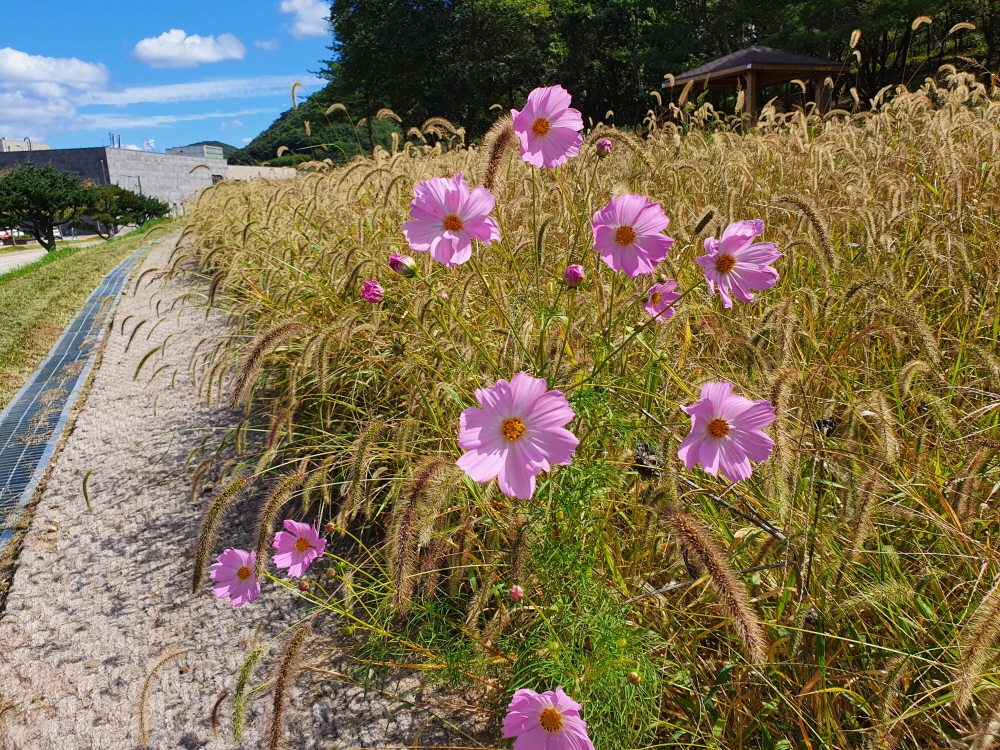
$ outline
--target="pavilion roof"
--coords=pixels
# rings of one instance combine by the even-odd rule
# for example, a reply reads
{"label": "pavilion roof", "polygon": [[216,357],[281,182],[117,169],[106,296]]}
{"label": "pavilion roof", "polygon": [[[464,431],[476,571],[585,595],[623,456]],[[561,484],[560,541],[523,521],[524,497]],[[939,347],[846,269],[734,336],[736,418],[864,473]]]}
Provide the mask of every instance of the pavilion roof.
{"label": "pavilion roof", "polygon": [[[704,81],[708,88],[733,88],[737,86],[737,79],[749,70],[758,71],[761,85],[773,85],[787,82],[800,77],[808,78],[823,73],[829,74],[840,72],[843,67],[842,63],[783,51],[759,45],[752,45],[674,77],[673,86],[684,85],[691,81]],[[663,87],[668,88],[671,84],[664,82]]]}

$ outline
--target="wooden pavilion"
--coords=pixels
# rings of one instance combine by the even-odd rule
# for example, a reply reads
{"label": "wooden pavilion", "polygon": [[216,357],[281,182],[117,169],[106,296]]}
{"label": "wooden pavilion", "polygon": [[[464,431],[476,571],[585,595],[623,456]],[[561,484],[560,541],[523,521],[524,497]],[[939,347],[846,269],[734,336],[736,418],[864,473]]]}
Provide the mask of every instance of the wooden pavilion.
{"label": "wooden pavilion", "polygon": [[840,73],[843,67],[841,63],[782,51],[756,44],[756,38],[752,36],[750,46],[674,77],[672,84],[665,80],[662,88],[683,87],[693,82],[693,89],[726,90],[741,89],[745,92],[744,101],[744,112],[748,114],[752,123],[756,122],[758,113],[757,102],[761,88],[787,83],[797,78],[814,86],[814,100],[821,114],[829,110],[831,90],[828,79]]}

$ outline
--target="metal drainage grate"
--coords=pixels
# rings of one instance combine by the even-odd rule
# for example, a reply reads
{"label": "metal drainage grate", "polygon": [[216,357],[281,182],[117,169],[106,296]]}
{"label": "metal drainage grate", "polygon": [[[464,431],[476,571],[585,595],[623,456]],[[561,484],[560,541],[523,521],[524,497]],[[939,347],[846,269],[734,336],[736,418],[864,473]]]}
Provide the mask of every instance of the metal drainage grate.
{"label": "metal drainage grate", "polygon": [[14,533],[6,527],[15,519],[18,509],[30,500],[53,453],[79,391],[86,379],[119,296],[144,247],[130,256],[108,274],[73,319],[41,366],[0,414],[0,550]]}

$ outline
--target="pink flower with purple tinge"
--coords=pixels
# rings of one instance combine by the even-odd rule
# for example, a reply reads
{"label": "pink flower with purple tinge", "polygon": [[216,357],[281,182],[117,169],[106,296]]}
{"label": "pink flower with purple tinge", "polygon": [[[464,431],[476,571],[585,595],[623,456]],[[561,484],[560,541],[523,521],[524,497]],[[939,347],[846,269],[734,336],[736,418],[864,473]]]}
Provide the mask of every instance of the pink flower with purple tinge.
{"label": "pink flower with purple tinge", "polygon": [[586,277],[584,269],[581,265],[574,264],[567,267],[564,272],[563,279],[567,286],[572,287],[578,286]]}
{"label": "pink flower with purple tinge", "polygon": [[665,282],[654,285],[647,290],[647,299],[644,308],[654,320],[665,320],[671,318],[675,312],[673,304],[682,296],[676,292],[677,285],[676,281],[668,278]]}
{"label": "pink flower with purple tinge", "polygon": [[230,597],[232,607],[239,607],[246,603],[251,602],[259,595],[261,589],[259,580],[254,574],[256,552],[233,549],[227,549],[217,557],[210,569],[210,578],[217,583],[212,590],[217,598]]}
{"label": "pink flower with purple tinge", "polygon": [[702,386],[700,401],[691,406],[680,408],[692,418],[692,430],[679,446],[678,455],[689,471],[699,462],[706,473],[717,475],[720,471],[729,481],[738,482],[747,479],[752,475],[751,461],[765,461],[770,455],[775,442],[761,430],[776,421],[775,409],[768,400],[752,401],[732,393],[733,383],[707,383]]}
{"label": "pink flower with purple tinge", "polygon": [[509,590],[509,595],[511,600],[515,602],[519,602],[523,599],[525,595],[525,591],[521,586],[517,585],[513,585]]}
{"label": "pink flower with purple tinge", "polygon": [[403,223],[402,231],[413,252],[429,252],[434,260],[450,268],[463,264],[471,258],[473,238],[488,244],[500,238],[499,224],[489,215],[495,206],[495,198],[487,188],[479,186],[470,191],[462,172],[453,178],[433,178],[419,183],[414,189],[414,199],[410,205],[411,220]]}
{"label": "pink flower with purple tinge", "polygon": [[596,150],[599,157],[603,158],[609,156],[613,150],[613,143],[608,139],[601,138],[597,143]]}
{"label": "pink flower with purple tinge", "polygon": [[550,470],[550,463],[569,465],[580,440],[563,427],[576,417],[563,392],[546,390],[546,380],[520,372],[509,381],[501,379],[493,386],[477,390],[475,394],[481,408],[474,407],[463,410],[460,419],[459,447],[467,451],[456,463],[475,481],[484,483],[498,477],[501,490],[506,496],[528,499],[534,494],[537,474]]}
{"label": "pink flower with purple tinge", "polygon": [[696,259],[697,263],[705,268],[704,274],[708,284],[710,294],[714,294],[717,284],[720,297],[725,308],[732,308],[730,294],[745,303],[751,302],[755,295],[749,290],[762,290],[774,287],[779,278],[778,272],[769,265],[782,256],[776,244],[768,242],[755,243],[754,239],[764,233],[764,222],[760,220],[746,220],[732,223],[724,230],[721,239],[706,238],[704,245],[707,254]]}
{"label": "pink flower with purple tinge", "polygon": [[662,234],[669,224],[669,220],[658,203],[650,202],[646,196],[626,194],[612,199],[609,204],[595,213],[593,219],[593,233],[596,249],[605,263],[617,272],[622,271],[631,277],[652,272],[654,267],[664,259],[675,240]]}
{"label": "pink flower with purple tinge", "polygon": [[384,290],[376,280],[364,281],[361,297],[366,301],[372,304],[376,304],[383,300]]}
{"label": "pink flower with purple tinge", "polygon": [[314,560],[322,556],[324,552],[327,540],[320,537],[317,529],[308,524],[288,519],[283,524],[286,531],[280,531],[274,536],[273,547],[279,552],[272,557],[277,569],[287,569],[289,577],[301,577]]}
{"label": "pink flower with purple tinge", "polygon": [[391,270],[404,277],[413,277],[417,272],[417,265],[414,259],[409,256],[396,253],[391,253],[388,263]]}
{"label": "pink flower with purple tinge", "polygon": [[556,690],[539,693],[529,689],[516,690],[503,723],[503,738],[516,738],[513,750],[594,750],[594,746],[587,733],[587,723],[580,718],[581,704],[572,700],[559,686]]}
{"label": "pink flower with purple tinge", "polygon": [[521,142],[521,158],[534,166],[552,168],[567,162],[568,158],[577,156],[583,139],[580,133],[584,127],[581,112],[571,107],[572,97],[562,86],[557,85],[544,88],[537,88],[530,92],[524,110],[511,110],[514,130]]}

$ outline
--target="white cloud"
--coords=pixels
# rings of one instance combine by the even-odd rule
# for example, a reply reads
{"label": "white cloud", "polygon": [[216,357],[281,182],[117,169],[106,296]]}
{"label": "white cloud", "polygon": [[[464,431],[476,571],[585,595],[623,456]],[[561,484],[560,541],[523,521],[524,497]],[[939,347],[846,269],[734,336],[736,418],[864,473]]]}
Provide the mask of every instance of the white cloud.
{"label": "white cloud", "polygon": [[222,34],[217,38],[213,35],[203,37],[195,34],[188,36],[185,31],[178,29],[171,29],[158,37],[146,38],[137,43],[133,52],[134,58],[154,68],[175,68],[190,67],[232,59],[244,59],[247,49],[238,38],[231,34]]}
{"label": "white cloud", "polygon": [[138,146],[134,144],[129,144],[124,146],[124,149],[129,150],[137,151],[141,151],[142,149]]}
{"label": "white cloud", "polygon": [[39,91],[41,96],[52,95],[66,87],[82,90],[91,90],[103,88],[110,78],[110,71],[102,64],[88,63],[75,58],[58,58],[30,55],[21,51],[7,47],[0,50],[0,85],[6,88],[23,87]]}
{"label": "white cloud", "polygon": [[256,40],[253,42],[254,46],[267,51],[275,51],[280,49],[280,41],[277,39],[272,39],[270,40]]}
{"label": "white cloud", "polygon": [[80,99],[81,106],[88,104],[122,106],[140,103],[169,103],[234,98],[248,98],[289,93],[292,83],[299,81],[307,87],[321,86],[326,83],[321,79],[274,75],[240,79],[226,79],[189,83],[127,88],[117,91],[94,92]]}
{"label": "white cloud", "polygon": [[221,132],[225,132],[230,129],[243,127],[244,123],[238,119],[234,119],[227,122],[220,123],[219,129]]}
{"label": "white cloud", "polygon": [[281,110],[275,109],[253,109],[227,113],[219,112],[198,114],[178,115],[130,116],[104,113],[80,115],[80,121],[79,129],[87,130],[98,129],[123,130],[131,128],[145,128],[164,127],[180,122],[194,121],[206,119],[229,118],[259,114],[275,114]]}
{"label": "white cloud", "polygon": [[303,38],[311,36],[325,36],[329,33],[328,18],[330,10],[329,4],[318,0],[282,0],[280,8],[281,13],[293,13],[294,17],[290,33],[297,38]]}
{"label": "white cloud", "polygon": [[251,143],[253,140],[253,138],[247,137],[240,139],[240,143],[245,145]]}

